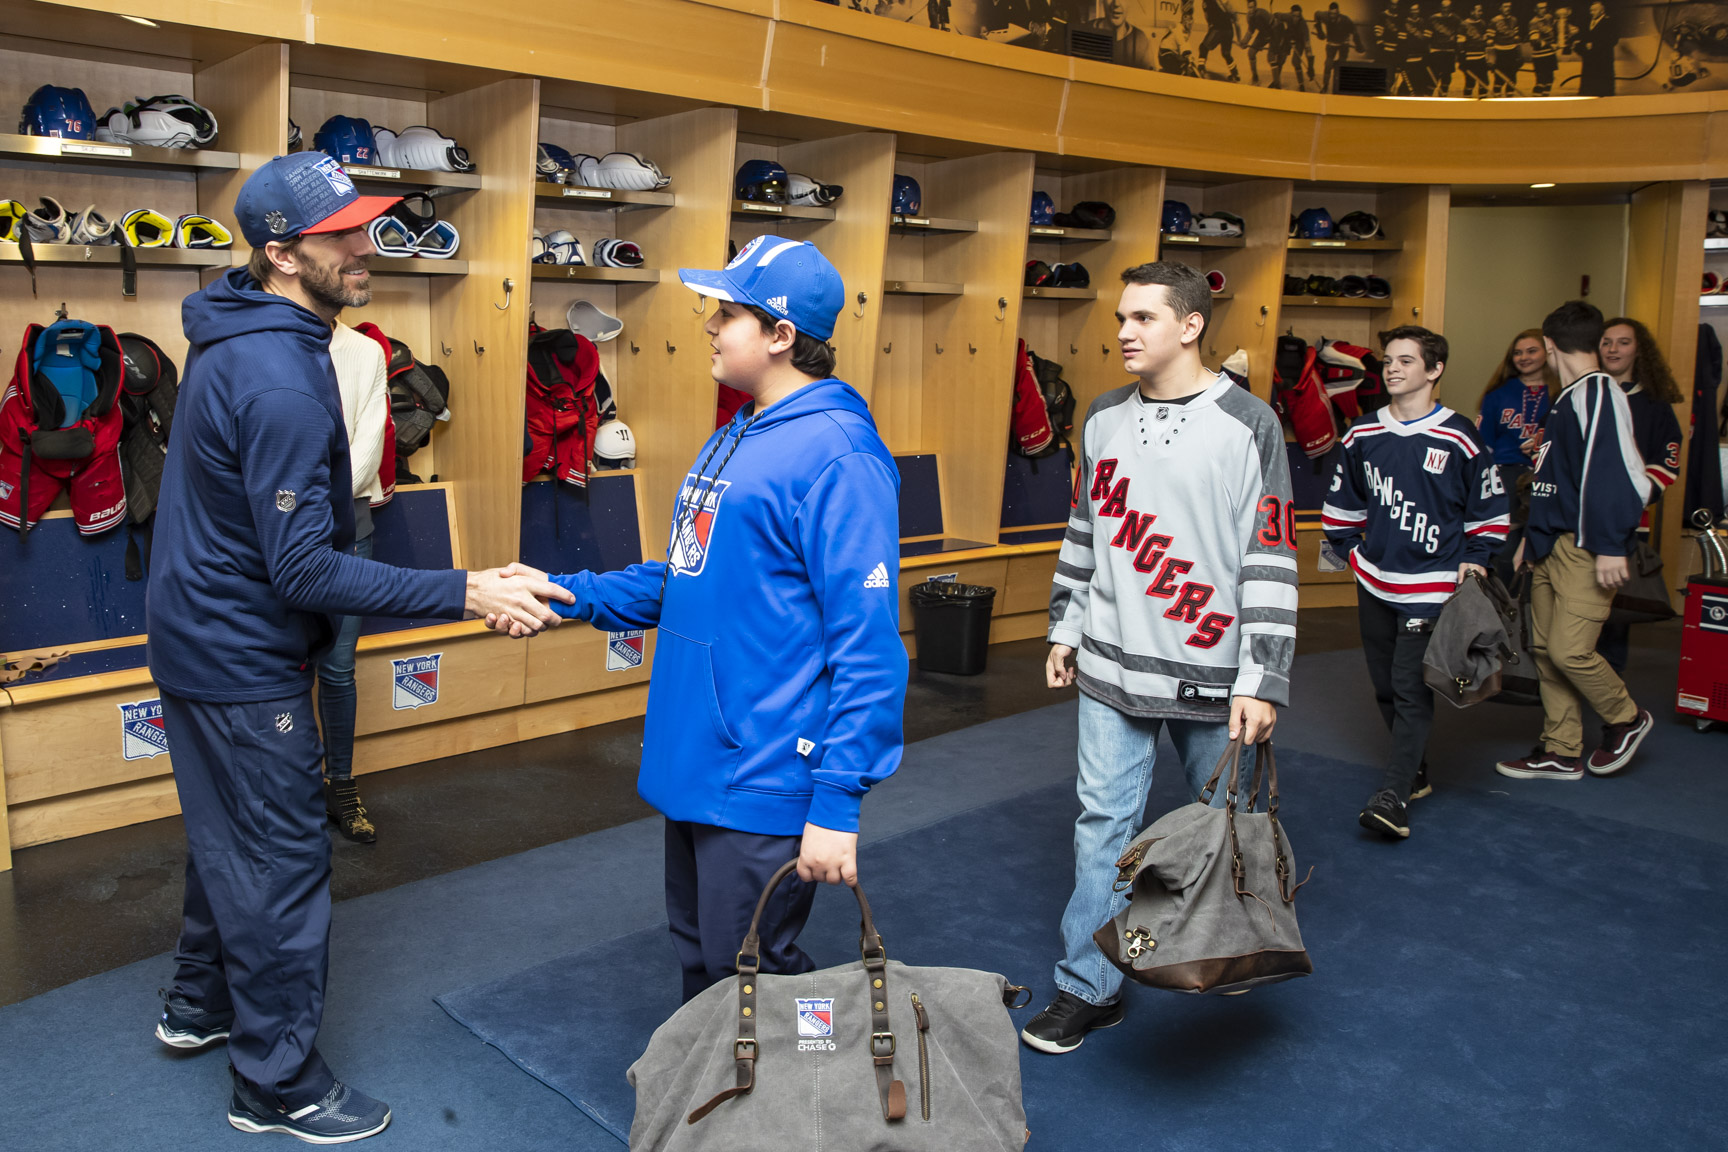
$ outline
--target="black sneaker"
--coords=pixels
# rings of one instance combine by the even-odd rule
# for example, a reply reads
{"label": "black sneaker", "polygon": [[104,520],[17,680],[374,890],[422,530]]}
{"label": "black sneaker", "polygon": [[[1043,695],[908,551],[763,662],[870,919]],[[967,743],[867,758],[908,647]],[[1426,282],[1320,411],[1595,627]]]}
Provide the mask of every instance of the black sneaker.
{"label": "black sneaker", "polygon": [[325,779],[324,786],[327,815],[330,821],[335,824],[344,837],[354,842],[370,844],[376,842],[376,828],[369,820],[367,811],[360,799],[357,784],[352,777],[341,779]]}
{"label": "black sneaker", "polygon": [[1428,775],[1428,766],[1425,761],[1421,764],[1412,784],[1409,799],[1414,800],[1424,798],[1432,794],[1433,790]]}
{"label": "black sneaker", "polygon": [[1584,765],[1592,775],[1605,776],[1618,772],[1630,762],[1644,739],[1653,728],[1653,716],[1648,710],[1640,709],[1631,721],[1619,725],[1605,724],[1601,747],[1590,755]]}
{"label": "black sneaker", "polygon": [[1399,800],[1396,793],[1390,787],[1377,791],[1359,815],[1359,822],[1364,828],[1377,832],[1389,838],[1409,838],[1408,810],[1407,804]]}
{"label": "black sneaker", "polygon": [[1086,1033],[1092,1030],[1111,1027],[1121,1022],[1126,1007],[1121,999],[1103,1006],[1092,1005],[1065,991],[1059,991],[1055,1000],[1032,1019],[1021,1033],[1022,1041],[1034,1049],[1051,1054],[1062,1054],[1072,1051],[1082,1043]]}
{"label": "black sneaker", "polygon": [[227,1120],[236,1129],[250,1133],[284,1132],[309,1143],[332,1144],[356,1141],[378,1134],[391,1122],[389,1107],[337,1081],[321,1101],[290,1112],[263,1104],[252,1088],[237,1075],[233,1075],[233,1089]]}
{"label": "black sneaker", "polygon": [[179,1049],[196,1050],[226,1039],[229,1035],[234,1017],[233,1011],[207,1012],[194,1006],[183,997],[160,988],[158,994],[164,1006],[155,1030],[156,1037],[165,1044]]}

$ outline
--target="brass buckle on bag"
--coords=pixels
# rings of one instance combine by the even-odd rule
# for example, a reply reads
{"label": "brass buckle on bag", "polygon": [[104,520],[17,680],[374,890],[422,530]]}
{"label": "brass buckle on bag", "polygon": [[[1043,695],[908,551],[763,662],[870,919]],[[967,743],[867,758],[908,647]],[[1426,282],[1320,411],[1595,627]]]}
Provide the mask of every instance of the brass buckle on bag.
{"label": "brass buckle on bag", "polygon": [[[757,1055],[757,1040],[750,1038],[736,1038],[734,1045],[734,1059],[755,1061]],[[747,1055],[741,1050],[747,1047],[748,1051]]]}
{"label": "brass buckle on bag", "polygon": [[1136,959],[1145,952],[1155,948],[1156,944],[1148,930],[1142,927],[1137,927],[1124,934],[1128,943],[1125,953],[1126,958],[1131,960]]}
{"label": "brass buckle on bag", "polygon": [[[894,1034],[890,1032],[875,1032],[870,1035],[871,1057],[878,1059],[890,1059],[896,1054],[897,1044]],[[878,1044],[885,1040],[887,1044],[887,1052],[878,1051]]]}

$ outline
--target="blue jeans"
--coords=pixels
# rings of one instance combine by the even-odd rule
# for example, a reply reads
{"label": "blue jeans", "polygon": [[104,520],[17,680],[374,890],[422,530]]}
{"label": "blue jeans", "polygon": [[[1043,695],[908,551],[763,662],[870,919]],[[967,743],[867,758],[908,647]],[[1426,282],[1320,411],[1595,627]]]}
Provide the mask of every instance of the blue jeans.
{"label": "blue jeans", "polygon": [[[351,778],[357,707],[357,695],[354,678],[356,649],[362,622],[361,616],[339,616],[335,644],[318,665],[318,713],[324,741],[325,775],[333,780]],[[351,550],[354,555],[370,560],[373,551],[371,535],[355,542]]]}
{"label": "blue jeans", "polygon": [[[1190,794],[1196,799],[1229,743],[1227,716],[1217,722],[1143,719],[1129,716],[1082,693],[1079,698],[1079,770],[1077,791],[1084,809],[1075,827],[1075,887],[1060,924],[1065,952],[1054,973],[1058,988],[1097,1006],[1115,1000],[1124,976],[1104,956],[1093,941],[1093,933],[1125,908],[1127,896],[1112,890],[1118,876],[1116,862],[1140,829],[1161,733],[1166,727],[1185,768]],[[1221,780],[1212,802],[1221,808],[1227,789]],[[1245,793],[1251,780],[1251,762],[1239,785]]]}

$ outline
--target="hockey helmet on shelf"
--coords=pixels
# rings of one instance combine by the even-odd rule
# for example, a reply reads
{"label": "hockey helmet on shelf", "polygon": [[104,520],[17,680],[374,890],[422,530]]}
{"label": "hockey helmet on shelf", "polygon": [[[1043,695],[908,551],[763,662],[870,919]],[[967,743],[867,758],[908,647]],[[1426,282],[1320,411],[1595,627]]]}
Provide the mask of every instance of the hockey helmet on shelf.
{"label": "hockey helmet on shelf", "polygon": [[1324,207],[1307,209],[1298,214],[1294,236],[1300,239],[1328,239],[1334,236],[1334,223],[1329,213]]}
{"label": "hockey helmet on shelf", "polygon": [[1052,219],[1053,224],[1064,227],[1106,230],[1114,225],[1116,214],[1114,208],[1106,202],[1098,201],[1083,201],[1075,204],[1071,211],[1064,213],[1057,213]]}
{"label": "hockey helmet on shelf", "polygon": [[922,210],[921,188],[919,182],[913,177],[902,174],[896,174],[893,181],[892,202],[892,213],[902,215],[916,215]]}
{"label": "hockey helmet on shelf", "polygon": [[85,140],[94,139],[96,118],[86,95],[81,88],[44,85],[34,91],[23,105],[18,132],[25,135]]}
{"label": "hockey helmet on shelf", "polygon": [[641,268],[644,262],[644,257],[639,247],[633,242],[612,238],[603,238],[595,241],[593,248],[595,266],[619,268]]}
{"label": "hockey helmet on shelf", "polygon": [[1364,277],[1353,275],[1347,275],[1338,279],[1336,283],[1337,295],[1346,298],[1362,298],[1367,296],[1367,283]]}
{"label": "hockey helmet on shelf", "polygon": [[1161,232],[1168,234],[1188,234],[1193,228],[1193,214],[1186,203],[1174,200],[1165,200],[1162,207],[1161,220]]}
{"label": "hockey helmet on shelf", "polygon": [[1357,240],[1372,240],[1380,234],[1380,223],[1377,217],[1371,213],[1359,210],[1348,213],[1339,220],[1335,227],[1336,235],[1344,239]]}
{"label": "hockey helmet on shelf", "polygon": [[787,204],[789,196],[789,180],[787,170],[776,161],[757,159],[747,161],[738,168],[735,179],[735,195],[738,200],[778,204]]}
{"label": "hockey helmet on shelf", "polygon": [[1230,238],[1243,236],[1245,231],[1244,222],[1241,217],[1225,212],[1209,212],[1199,217],[1193,224],[1192,230],[1195,235],[1214,238]]}
{"label": "hockey helmet on shelf", "polygon": [[1047,191],[1036,190],[1032,193],[1030,216],[1031,225],[1051,226],[1055,212],[1054,200]]}
{"label": "hockey helmet on shelf", "polygon": [[1391,287],[1388,281],[1378,276],[1370,275],[1365,277],[1366,297],[1374,299],[1385,299],[1391,296]]}
{"label": "hockey helmet on shelf", "polygon": [[375,156],[373,128],[366,119],[337,114],[327,119],[314,135],[314,149],[323,152],[344,164],[373,164]]}
{"label": "hockey helmet on shelf", "polygon": [[616,418],[600,424],[595,433],[592,448],[594,462],[597,468],[613,469],[633,467],[636,453],[633,435],[628,425]]}
{"label": "hockey helmet on shelf", "polygon": [[1054,282],[1054,273],[1051,267],[1046,262],[1039,260],[1031,260],[1025,266],[1024,285],[1030,287],[1052,286]]}
{"label": "hockey helmet on shelf", "polygon": [[538,145],[536,161],[536,173],[544,180],[561,183],[575,170],[576,162],[572,154],[560,146],[543,142]]}

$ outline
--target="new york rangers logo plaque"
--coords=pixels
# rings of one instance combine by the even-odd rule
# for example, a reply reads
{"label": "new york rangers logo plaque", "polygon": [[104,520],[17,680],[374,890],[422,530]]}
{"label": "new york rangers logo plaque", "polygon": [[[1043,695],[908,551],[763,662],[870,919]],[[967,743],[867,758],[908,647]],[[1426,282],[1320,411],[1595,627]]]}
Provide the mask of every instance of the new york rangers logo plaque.
{"label": "new york rangers logo plaque", "polygon": [[152,758],[169,752],[160,698],[130,703],[124,703],[117,705],[122,714],[122,753],[125,760]]}
{"label": "new york rangers logo plaque", "polygon": [[397,710],[412,709],[437,703],[439,696],[439,676],[441,652],[427,655],[392,660],[392,709]]}

